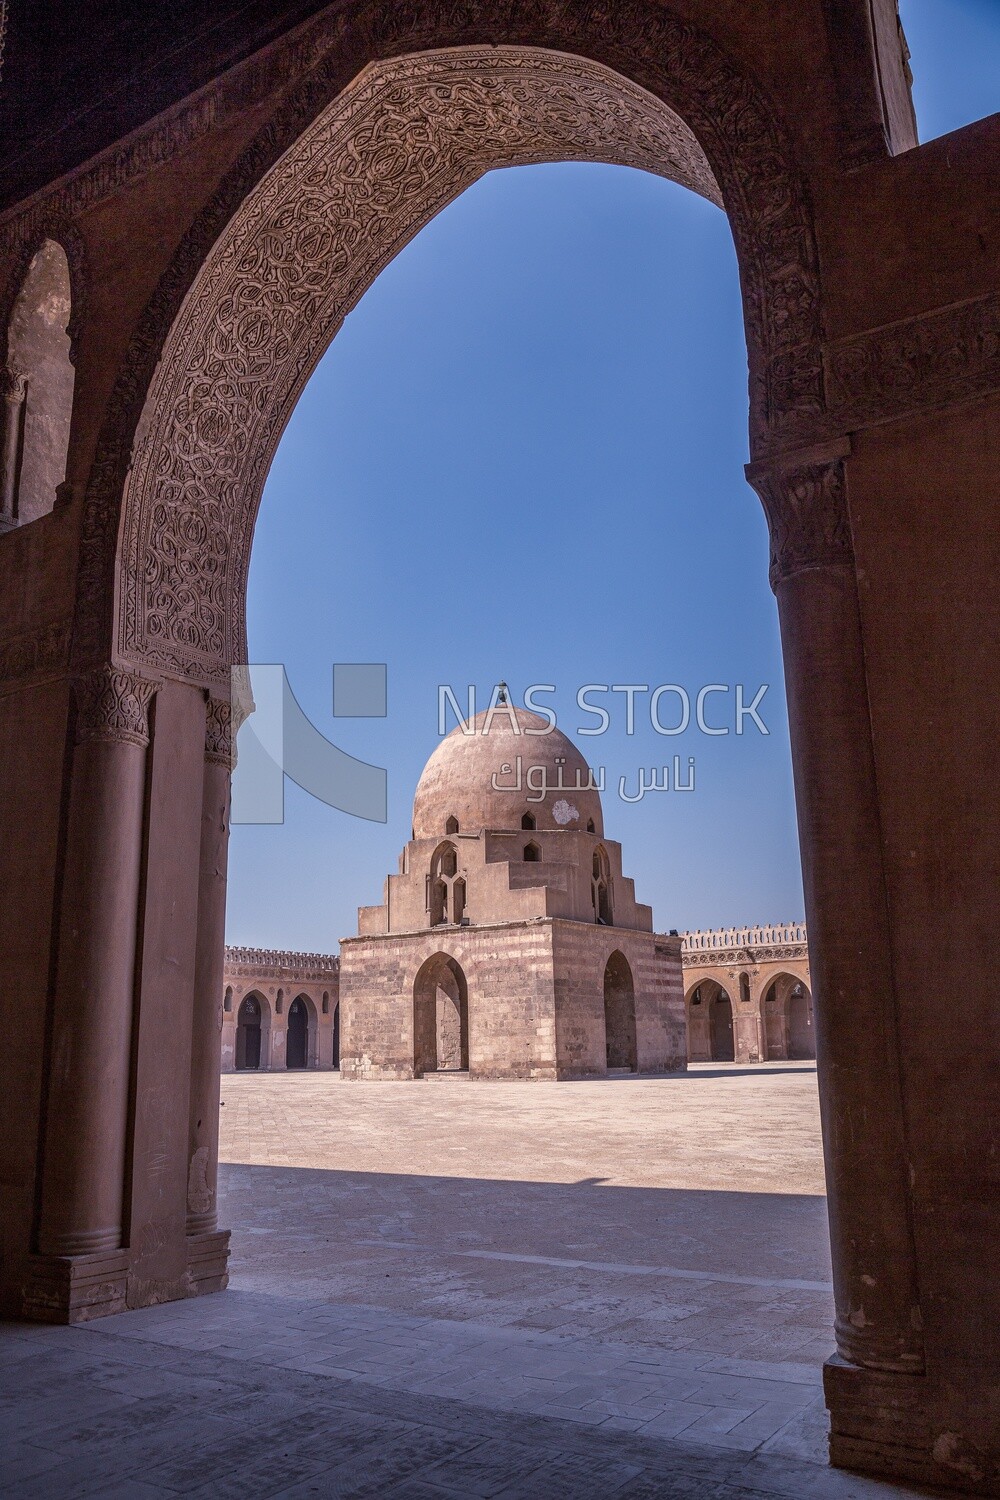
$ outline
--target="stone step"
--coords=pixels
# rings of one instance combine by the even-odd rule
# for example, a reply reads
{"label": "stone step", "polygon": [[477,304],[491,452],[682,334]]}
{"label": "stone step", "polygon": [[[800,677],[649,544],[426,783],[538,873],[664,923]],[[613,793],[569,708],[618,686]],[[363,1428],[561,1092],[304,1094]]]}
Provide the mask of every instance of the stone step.
{"label": "stone step", "polygon": [[468,1069],[461,1070],[457,1069],[443,1069],[431,1072],[424,1072],[423,1077],[424,1081],[468,1081],[471,1077]]}

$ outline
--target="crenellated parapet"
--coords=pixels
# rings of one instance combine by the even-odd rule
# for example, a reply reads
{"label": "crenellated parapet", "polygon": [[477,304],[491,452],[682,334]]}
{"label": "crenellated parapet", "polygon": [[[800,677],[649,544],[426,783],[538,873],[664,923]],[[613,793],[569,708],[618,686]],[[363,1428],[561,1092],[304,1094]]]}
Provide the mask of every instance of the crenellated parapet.
{"label": "crenellated parapet", "polygon": [[231,974],[257,978],[270,978],[320,982],[334,978],[339,974],[340,960],[337,955],[286,950],[272,950],[263,948],[226,946],[225,954],[225,968],[227,976]]}
{"label": "crenellated parapet", "polygon": [[682,933],[682,961],[685,968],[768,963],[782,961],[808,962],[808,937],[804,921],[774,924],[689,931]]}

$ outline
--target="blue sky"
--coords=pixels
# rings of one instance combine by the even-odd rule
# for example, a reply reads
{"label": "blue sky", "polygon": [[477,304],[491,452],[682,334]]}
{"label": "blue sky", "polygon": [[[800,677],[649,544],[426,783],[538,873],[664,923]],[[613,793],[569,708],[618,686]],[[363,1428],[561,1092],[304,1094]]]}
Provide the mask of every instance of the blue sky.
{"label": "blue sky", "polygon": [[[724,214],[679,186],[627,169],[570,163],[492,172],[442,213],[384,271],[339,332],[299,401],[271,469],[255,537],[249,589],[250,661],[284,663],[294,692],[316,726],[348,752],[388,768],[389,814],[385,826],[352,819],[287,784],[283,825],[232,830],[228,941],[326,951],[355,929],[356,906],[376,901],[409,831],[413,787],[437,740],[438,684],[476,685],[482,707],[499,677],[520,697],[530,683],[557,684],[550,701],[567,733],[593,722],[576,707],[576,691],[584,683],[702,686],[729,684],[708,712],[729,735],[661,738],[650,725],[647,695],[638,697],[635,734],[626,734],[624,695],[606,697],[613,723],[606,736],[577,740],[590,762],[606,766],[605,824],[660,929],[801,918],[802,900],[776,612],[767,583],[767,534],[759,503],[741,475],[747,457],[745,352],[735,258]],[[988,0],[903,0],[922,140],[1000,107],[1000,5]],[[386,662],[389,712],[383,720],[335,720],[330,713],[332,662]],[[618,779],[673,759],[695,757],[695,792],[650,794],[632,807],[617,796]],[[736,683],[749,699],[766,683],[760,713],[770,732],[733,733]]]}

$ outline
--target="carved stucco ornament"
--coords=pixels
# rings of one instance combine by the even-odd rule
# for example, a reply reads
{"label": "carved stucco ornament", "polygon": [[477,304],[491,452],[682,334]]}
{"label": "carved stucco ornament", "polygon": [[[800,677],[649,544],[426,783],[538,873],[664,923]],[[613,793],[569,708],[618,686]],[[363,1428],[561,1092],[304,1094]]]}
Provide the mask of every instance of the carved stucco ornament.
{"label": "carved stucco ornament", "polygon": [[897,418],[914,411],[959,403],[995,393],[1000,383],[1000,295],[990,295],[838,340],[827,347],[826,360],[833,411],[842,428],[855,428]]}
{"label": "carved stucco ornament", "polygon": [[205,757],[207,762],[229,768],[233,766],[233,710],[230,701],[209,694],[207,701],[206,716]]}
{"label": "carved stucco ornament", "polygon": [[771,543],[769,578],[772,588],[807,568],[854,565],[853,542],[847,504],[844,461],[851,448],[846,440],[779,462],[747,465],[747,478],[760,497],[768,523]]}
{"label": "carved stucco ornament", "polygon": [[77,709],[76,722],[76,743],[96,741],[123,742],[145,747],[149,740],[148,710],[157,686],[155,682],[134,672],[108,666],[74,677],[73,686]]}
{"label": "carved stucco ornament", "polygon": [[[134,342],[134,363],[123,372],[95,464],[85,510],[76,652],[82,663],[111,647],[120,658],[214,685],[245,655],[243,603],[254,519],[266,470],[292,406],[333,333],[385,264],[448,201],[494,166],[581,158],[636,166],[676,179],[718,202],[723,195],[739,250],[750,363],[751,411],[757,449],[810,430],[823,406],[818,275],[808,202],[782,133],[754,88],[702,34],[657,10],[654,31],[609,10],[601,48],[661,97],[592,60],[539,48],[463,47],[372,64],[318,114],[315,78],[309,84],[310,121],[268,171],[254,147],[195,226],[163,281]],[[114,642],[102,640],[109,588],[116,577]],[[676,99],[711,155],[712,167],[692,130],[662,100]],[[383,21],[404,40],[403,12],[388,10]],[[550,25],[573,32],[573,13],[560,11]],[[220,224],[220,203],[232,197],[233,210]]]}

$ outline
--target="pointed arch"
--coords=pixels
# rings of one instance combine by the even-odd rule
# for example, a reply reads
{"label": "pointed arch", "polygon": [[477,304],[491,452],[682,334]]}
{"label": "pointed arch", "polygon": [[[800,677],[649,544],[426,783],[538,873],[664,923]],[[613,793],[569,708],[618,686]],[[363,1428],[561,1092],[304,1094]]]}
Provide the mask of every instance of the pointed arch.
{"label": "pointed arch", "polygon": [[249,1071],[266,1070],[270,1065],[270,1047],[271,1013],[267,998],[258,990],[253,990],[242,998],[237,1014],[235,1060],[234,1064],[236,1071]]}
{"label": "pointed arch", "polygon": [[437,1071],[461,1071],[469,1069],[469,999],[466,977],[462,966],[452,956],[439,952],[424,961],[414,978],[413,997],[414,1077]]}
{"label": "pointed arch", "polygon": [[592,869],[591,890],[594,921],[601,925],[611,926],[613,922],[611,880],[609,856],[603,844],[598,844],[592,853]]}
{"label": "pointed arch", "polygon": [[623,953],[617,950],[609,956],[604,970],[603,983],[606,1054],[606,1065],[609,1070],[627,1069],[634,1072],[638,1067],[634,979],[631,968]]}
{"label": "pointed arch", "polygon": [[285,1065],[288,1070],[303,1069],[318,1066],[318,1054],[319,1024],[314,1002],[306,992],[299,992],[288,1006],[286,1024],[285,1053]]}
{"label": "pointed arch", "polygon": [[[74,657],[79,661],[114,642],[120,657],[214,682],[245,657],[244,596],[252,531],[264,478],[289,410],[337,327],[380,269],[433,214],[485,170],[529,160],[599,160],[640,167],[675,179],[726,206],[740,259],[749,360],[753,452],[797,436],[813,437],[824,407],[818,265],[809,198],[783,130],[754,81],[723,54],[709,37],[650,2],[642,20],[606,7],[592,24],[567,11],[549,19],[544,46],[480,46],[425,2],[387,10],[379,34],[394,59],[370,63],[336,98],[318,101],[315,83],[293,84],[281,116],[264,127],[192,227],[141,320],[110,406],[88,488]],[[392,139],[373,125],[392,96]],[[197,566],[206,554],[217,560],[210,581]],[[444,51],[422,51],[432,37]]]}

